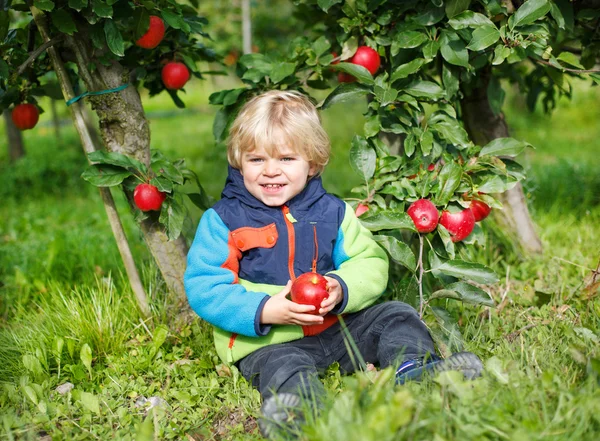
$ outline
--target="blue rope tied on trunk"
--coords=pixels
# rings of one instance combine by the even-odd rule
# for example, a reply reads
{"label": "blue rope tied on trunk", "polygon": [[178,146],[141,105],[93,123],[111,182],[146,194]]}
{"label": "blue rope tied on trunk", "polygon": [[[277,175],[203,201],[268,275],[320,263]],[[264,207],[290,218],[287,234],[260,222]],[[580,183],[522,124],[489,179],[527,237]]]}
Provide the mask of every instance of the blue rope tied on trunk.
{"label": "blue rope tied on trunk", "polygon": [[118,87],[99,91],[93,91],[89,92],[89,91],[82,94],[67,101],[66,104],[68,106],[87,96],[92,96],[105,94],[110,93],[118,92],[127,88],[130,84],[128,83]]}

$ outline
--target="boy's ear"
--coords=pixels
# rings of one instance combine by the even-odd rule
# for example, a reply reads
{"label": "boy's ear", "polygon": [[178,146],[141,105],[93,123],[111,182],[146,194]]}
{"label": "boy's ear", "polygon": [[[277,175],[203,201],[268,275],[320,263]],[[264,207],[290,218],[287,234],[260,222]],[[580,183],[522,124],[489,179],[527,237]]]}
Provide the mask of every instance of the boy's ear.
{"label": "boy's ear", "polygon": [[308,175],[310,176],[308,177],[313,177],[317,172],[317,166],[311,163],[310,166]]}

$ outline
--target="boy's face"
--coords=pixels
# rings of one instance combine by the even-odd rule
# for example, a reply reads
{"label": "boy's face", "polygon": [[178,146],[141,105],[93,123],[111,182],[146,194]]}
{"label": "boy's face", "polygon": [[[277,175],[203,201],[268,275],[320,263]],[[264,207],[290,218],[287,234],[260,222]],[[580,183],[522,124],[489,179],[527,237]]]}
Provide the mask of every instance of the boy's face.
{"label": "boy's face", "polygon": [[246,189],[255,197],[266,205],[274,207],[283,205],[303,190],[309,177],[315,174],[315,168],[292,148],[287,142],[277,143],[278,152],[273,152],[274,156],[270,156],[264,148],[260,147],[250,152],[245,152],[241,159],[241,171]]}

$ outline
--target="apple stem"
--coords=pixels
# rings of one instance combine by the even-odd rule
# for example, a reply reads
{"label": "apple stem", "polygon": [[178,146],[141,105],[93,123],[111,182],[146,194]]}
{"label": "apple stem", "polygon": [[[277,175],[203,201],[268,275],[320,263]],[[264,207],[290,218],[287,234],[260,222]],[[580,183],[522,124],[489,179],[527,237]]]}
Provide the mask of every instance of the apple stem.
{"label": "apple stem", "polygon": [[419,293],[420,304],[419,309],[419,313],[421,320],[423,316],[424,301],[423,294],[423,276],[424,272],[423,261],[423,250],[424,246],[423,235],[419,233],[419,248],[418,267],[419,273],[418,277]]}

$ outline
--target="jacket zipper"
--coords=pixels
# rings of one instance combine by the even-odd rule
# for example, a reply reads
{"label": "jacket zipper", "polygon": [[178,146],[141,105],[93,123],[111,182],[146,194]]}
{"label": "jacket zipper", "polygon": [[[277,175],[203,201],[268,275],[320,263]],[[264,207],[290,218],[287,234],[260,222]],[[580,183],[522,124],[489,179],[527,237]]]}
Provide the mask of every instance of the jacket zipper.
{"label": "jacket zipper", "polygon": [[[293,225],[296,221],[291,214],[287,206],[283,206],[282,209],[284,220],[287,228],[288,236],[288,247],[289,251],[288,260],[288,268],[291,280],[294,281],[296,278],[294,272],[294,266],[293,268],[295,253],[295,233]],[[235,341],[238,335],[237,333],[232,333],[229,341],[227,357],[229,363],[233,363],[233,354],[232,352]],[[316,228],[315,230],[315,242],[316,240]]]}
{"label": "jacket zipper", "polygon": [[287,228],[288,236],[288,248],[289,252],[288,257],[288,267],[290,278],[290,280],[295,281],[294,265],[295,251],[295,234],[293,224],[296,221],[291,214],[288,207],[284,205],[282,209],[284,220]]}

